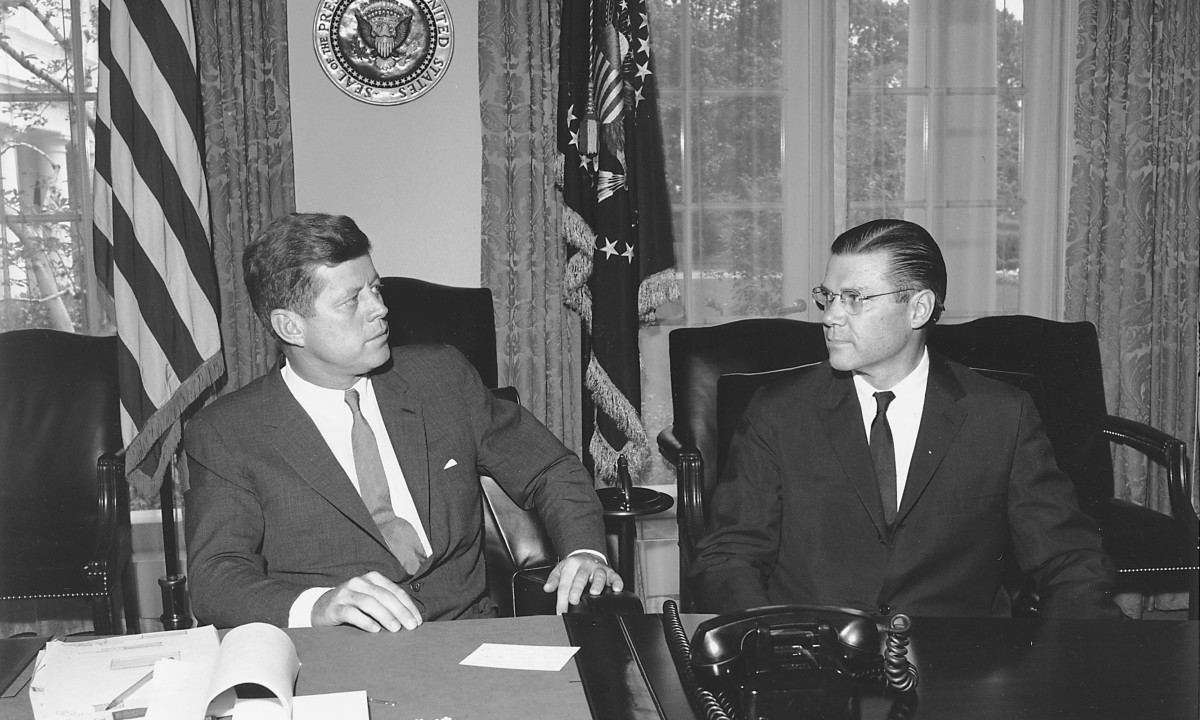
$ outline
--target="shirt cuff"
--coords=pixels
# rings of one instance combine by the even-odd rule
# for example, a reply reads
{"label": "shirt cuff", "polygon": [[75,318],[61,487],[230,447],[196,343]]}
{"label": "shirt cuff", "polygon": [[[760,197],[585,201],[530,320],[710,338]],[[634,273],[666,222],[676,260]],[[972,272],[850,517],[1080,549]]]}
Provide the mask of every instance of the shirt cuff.
{"label": "shirt cuff", "polygon": [[312,627],[312,611],[317,600],[331,588],[316,587],[307,589],[300,594],[293,603],[289,611],[288,628],[305,628]]}
{"label": "shirt cuff", "polygon": [[607,565],[610,565],[605,555],[601,552],[589,549],[579,549],[569,554],[568,557],[582,553],[586,553],[595,556]]}

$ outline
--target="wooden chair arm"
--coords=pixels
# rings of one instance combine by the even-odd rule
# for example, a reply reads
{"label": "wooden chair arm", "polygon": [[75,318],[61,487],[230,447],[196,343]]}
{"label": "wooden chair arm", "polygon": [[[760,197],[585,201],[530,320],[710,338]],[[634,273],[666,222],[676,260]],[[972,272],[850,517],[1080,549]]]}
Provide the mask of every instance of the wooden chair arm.
{"label": "wooden chair arm", "polygon": [[1101,421],[1101,431],[1107,440],[1135,449],[1167,470],[1168,491],[1173,517],[1187,528],[1190,536],[1200,537],[1200,520],[1191,502],[1191,485],[1187,460],[1187,451],[1185,443],[1166,433],[1140,422],[1107,414]]}

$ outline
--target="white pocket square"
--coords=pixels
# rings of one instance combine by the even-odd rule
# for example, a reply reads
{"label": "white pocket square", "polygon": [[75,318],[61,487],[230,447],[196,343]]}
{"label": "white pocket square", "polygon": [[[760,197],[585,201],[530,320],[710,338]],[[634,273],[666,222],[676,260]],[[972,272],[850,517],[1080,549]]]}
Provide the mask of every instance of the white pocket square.
{"label": "white pocket square", "polygon": [[449,469],[457,465],[456,460],[450,458],[443,468],[445,470]]}

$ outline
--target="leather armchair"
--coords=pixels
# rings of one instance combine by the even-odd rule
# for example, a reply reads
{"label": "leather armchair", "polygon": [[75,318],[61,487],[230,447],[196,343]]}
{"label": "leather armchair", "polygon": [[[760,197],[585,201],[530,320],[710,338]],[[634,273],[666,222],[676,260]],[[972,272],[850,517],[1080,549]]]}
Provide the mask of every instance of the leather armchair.
{"label": "leather armchair", "polygon": [[[1186,448],[1182,442],[1144,424],[1107,415],[1096,328],[1089,322],[1063,323],[1025,316],[997,316],[955,325],[936,325],[930,333],[929,345],[945,355],[976,369],[1034,376],[1045,397],[1039,405],[1060,467],[1073,480],[1083,509],[1097,521],[1105,548],[1119,568],[1118,590],[1143,592],[1184,591],[1190,594],[1189,617],[1196,618],[1200,524],[1191,505]],[[718,326],[676,329],[670,337],[674,424],[658,436],[660,450],[676,467],[679,500],[681,582],[686,575],[696,539],[707,518],[703,505],[715,485],[721,456],[717,418],[718,379],[728,373],[753,373],[819,362],[826,357],[821,324],[787,319],[742,320]],[[1111,442],[1130,446],[1165,469],[1173,514],[1169,516],[1115,498]],[[1020,375],[1003,378],[1021,385]]]}
{"label": "leather armchair", "polygon": [[[407,277],[383,277],[382,296],[389,309],[390,346],[421,343],[452,345],[461,351],[478,371],[483,382],[500,398],[519,403],[518,391],[511,387],[496,388],[498,375],[491,289],[448,286]],[[480,476],[484,499],[484,531],[489,593],[503,616],[555,614],[555,596],[544,592],[541,587],[559,559],[536,511],[520,508],[491,477]],[[642,613],[641,600],[631,591],[614,592],[610,589],[595,598],[588,596],[571,611],[603,611]]]}
{"label": "leather armchair", "polygon": [[[75,597],[90,601],[96,635],[138,630],[138,612],[131,565],[129,501],[122,456],[115,337],[92,337],[50,330],[16,330],[0,334],[0,470],[0,600]],[[125,627],[121,626],[123,602]]]}

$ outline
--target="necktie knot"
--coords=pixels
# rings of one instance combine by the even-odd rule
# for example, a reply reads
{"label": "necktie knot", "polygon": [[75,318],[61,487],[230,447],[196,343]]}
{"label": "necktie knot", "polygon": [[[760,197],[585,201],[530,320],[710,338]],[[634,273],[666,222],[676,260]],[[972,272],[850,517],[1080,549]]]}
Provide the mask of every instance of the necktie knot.
{"label": "necktie knot", "polygon": [[361,414],[359,396],[358,391],[352,388],[345,391],[344,399],[346,403],[350,408],[353,414],[357,415]]}
{"label": "necktie knot", "polygon": [[895,398],[895,394],[890,391],[874,392],[874,397],[877,404],[877,415],[882,415],[886,414],[887,410],[891,403]]}

